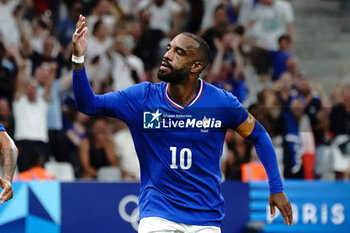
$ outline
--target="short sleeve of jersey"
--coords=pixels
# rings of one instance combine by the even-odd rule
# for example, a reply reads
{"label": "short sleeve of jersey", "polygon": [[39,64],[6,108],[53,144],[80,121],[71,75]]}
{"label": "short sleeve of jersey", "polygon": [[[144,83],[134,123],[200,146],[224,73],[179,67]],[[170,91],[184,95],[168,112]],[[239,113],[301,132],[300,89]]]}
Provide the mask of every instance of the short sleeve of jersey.
{"label": "short sleeve of jersey", "polygon": [[1,123],[0,126],[0,131],[5,131],[5,129]]}
{"label": "short sleeve of jersey", "polygon": [[224,95],[225,101],[227,104],[227,115],[229,118],[229,127],[233,129],[235,129],[241,125],[247,118],[248,117],[248,113],[244,108],[242,105],[235,96],[234,97],[231,93],[224,91]]}
{"label": "short sleeve of jersey", "polygon": [[112,92],[102,95],[97,96],[99,102],[103,107],[98,109],[98,114],[101,114],[109,116],[118,118],[128,124],[135,118],[137,114],[141,109],[148,93],[149,88],[152,83],[146,82],[145,82],[132,86],[124,90],[116,92]]}

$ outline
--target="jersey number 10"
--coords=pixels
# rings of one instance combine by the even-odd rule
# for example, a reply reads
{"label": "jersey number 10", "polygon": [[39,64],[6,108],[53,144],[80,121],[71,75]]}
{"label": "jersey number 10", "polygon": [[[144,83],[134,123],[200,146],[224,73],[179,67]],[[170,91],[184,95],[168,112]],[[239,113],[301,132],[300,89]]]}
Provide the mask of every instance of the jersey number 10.
{"label": "jersey number 10", "polygon": [[[187,170],[191,167],[192,163],[192,153],[190,149],[188,148],[182,148],[180,151],[180,165],[181,169],[186,170]],[[170,147],[170,151],[172,152],[172,162],[170,166],[171,169],[178,169],[177,160],[177,147]],[[185,162],[185,156],[187,158],[186,165]]]}

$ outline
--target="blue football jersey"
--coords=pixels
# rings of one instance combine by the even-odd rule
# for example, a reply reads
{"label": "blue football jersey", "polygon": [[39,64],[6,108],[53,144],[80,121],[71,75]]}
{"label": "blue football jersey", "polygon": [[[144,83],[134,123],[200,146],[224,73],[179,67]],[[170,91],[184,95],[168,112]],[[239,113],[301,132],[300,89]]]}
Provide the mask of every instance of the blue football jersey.
{"label": "blue football jersey", "polygon": [[5,129],[1,123],[0,126],[0,131],[5,131]]}
{"label": "blue football jersey", "polygon": [[98,102],[103,104],[97,109],[97,114],[101,114],[119,118],[127,123],[132,134],[135,146],[139,159],[141,171],[141,187],[139,196],[140,218],[147,217],[160,217],[177,222],[195,225],[205,225],[220,226],[225,211],[224,200],[220,191],[221,178],[220,160],[226,130],[230,128],[235,129],[244,127],[240,131],[250,131],[254,128],[244,125],[246,120],[250,119],[247,112],[233,95],[226,91],[217,88],[199,79],[200,87],[196,97],[186,106],[182,106],[171,99],[167,91],[167,83],[152,84],[148,82],[135,85],[125,90],[98,96]]}

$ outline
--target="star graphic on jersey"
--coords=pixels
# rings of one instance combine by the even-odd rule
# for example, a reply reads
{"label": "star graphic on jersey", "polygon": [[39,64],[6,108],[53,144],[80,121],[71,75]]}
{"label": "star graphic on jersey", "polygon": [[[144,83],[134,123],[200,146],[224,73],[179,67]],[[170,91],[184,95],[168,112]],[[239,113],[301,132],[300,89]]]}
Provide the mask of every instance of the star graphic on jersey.
{"label": "star graphic on jersey", "polygon": [[153,117],[151,121],[152,122],[155,120],[159,121],[159,116],[163,115],[160,113],[159,112],[159,108],[155,113],[151,113],[151,114]]}

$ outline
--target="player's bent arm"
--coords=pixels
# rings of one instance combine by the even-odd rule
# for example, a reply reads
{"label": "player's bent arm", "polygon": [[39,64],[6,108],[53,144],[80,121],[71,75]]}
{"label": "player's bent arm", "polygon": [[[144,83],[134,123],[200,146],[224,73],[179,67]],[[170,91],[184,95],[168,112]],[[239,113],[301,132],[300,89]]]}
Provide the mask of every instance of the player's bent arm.
{"label": "player's bent arm", "polygon": [[3,179],[8,181],[8,182],[12,183],[13,176],[15,171],[17,161],[18,153],[17,146],[16,148],[15,144],[5,131],[0,131],[0,161],[3,161]]}
{"label": "player's bent arm", "polygon": [[267,174],[269,180],[270,194],[277,193],[283,193],[283,186],[282,182],[277,163],[276,155],[270,138],[264,127],[249,114],[247,118],[240,126],[236,128],[236,131],[242,136],[248,139],[254,144],[257,154],[263,165]]}
{"label": "player's bent arm", "polygon": [[283,217],[286,224],[291,226],[293,223],[292,207],[287,197],[283,191],[283,187],[281,177],[278,168],[276,156],[271,140],[268,134],[262,125],[254,119],[252,115],[248,114],[248,116],[236,129],[237,132],[244,137],[253,142],[258,156],[264,166],[266,172],[269,180],[270,193],[269,200],[270,210],[272,218],[275,214],[275,206],[279,209]]}

